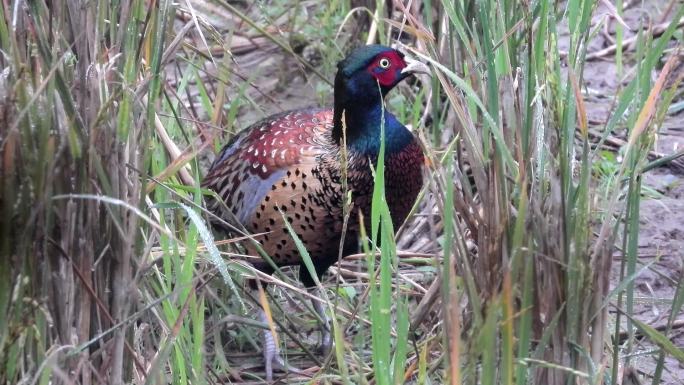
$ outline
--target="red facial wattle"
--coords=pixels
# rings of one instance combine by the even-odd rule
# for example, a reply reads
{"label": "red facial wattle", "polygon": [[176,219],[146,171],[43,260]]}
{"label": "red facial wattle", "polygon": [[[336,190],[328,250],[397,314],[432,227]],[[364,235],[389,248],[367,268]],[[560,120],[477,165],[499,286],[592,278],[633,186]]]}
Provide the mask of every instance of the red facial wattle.
{"label": "red facial wattle", "polygon": [[[376,57],[367,68],[367,71],[378,80],[379,84],[384,87],[390,87],[396,84],[401,78],[401,70],[406,67],[406,64],[402,57],[395,51],[389,51]],[[390,64],[388,68],[382,68],[381,63],[384,60],[388,60]]]}

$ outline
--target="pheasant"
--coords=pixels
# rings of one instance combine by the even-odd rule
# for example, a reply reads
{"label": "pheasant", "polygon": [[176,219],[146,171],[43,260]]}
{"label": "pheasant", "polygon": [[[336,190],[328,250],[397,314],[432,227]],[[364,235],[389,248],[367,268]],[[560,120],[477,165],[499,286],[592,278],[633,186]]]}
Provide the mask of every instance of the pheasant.
{"label": "pheasant", "polygon": [[[306,288],[314,287],[314,281],[305,266],[284,221],[289,223],[308,250],[319,278],[338,258],[343,229],[343,147],[346,140],[347,189],[351,191],[352,209],[342,249],[344,256],[358,252],[358,212],[369,218],[374,179],[372,170],[376,165],[381,143],[380,134],[383,123],[385,132],[385,193],[393,223],[398,226],[405,220],[423,185],[424,157],[417,138],[393,115],[383,109],[383,97],[402,80],[417,72],[429,73],[428,67],[396,50],[382,45],[367,45],[354,50],[339,63],[334,85],[334,105],[332,109],[309,108],[285,112],[265,118],[236,135],[218,154],[203,181],[203,186],[214,191],[219,199],[209,199],[207,208],[229,223],[238,223],[251,233],[277,266],[300,265],[300,280]],[[283,365],[270,332],[264,331],[264,353],[267,379],[272,377],[272,363]],[[317,300],[313,306],[326,322],[322,327],[322,347],[325,352],[331,349],[330,328],[323,307]],[[269,274],[273,272],[271,265],[264,261],[256,264],[256,268]],[[249,253],[256,253],[255,246],[246,244]]]}

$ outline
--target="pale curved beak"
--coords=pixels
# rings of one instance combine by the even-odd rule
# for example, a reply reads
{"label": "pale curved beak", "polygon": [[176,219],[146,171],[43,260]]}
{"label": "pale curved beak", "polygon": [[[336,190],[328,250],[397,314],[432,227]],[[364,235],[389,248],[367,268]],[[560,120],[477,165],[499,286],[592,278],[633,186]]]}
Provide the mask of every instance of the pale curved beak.
{"label": "pale curved beak", "polygon": [[430,69],[427,65],[405,54],[404,60],[407,65],[406,67],[402,69],[401,74],[404,75],[414,74],[416,73],[431,74]]}

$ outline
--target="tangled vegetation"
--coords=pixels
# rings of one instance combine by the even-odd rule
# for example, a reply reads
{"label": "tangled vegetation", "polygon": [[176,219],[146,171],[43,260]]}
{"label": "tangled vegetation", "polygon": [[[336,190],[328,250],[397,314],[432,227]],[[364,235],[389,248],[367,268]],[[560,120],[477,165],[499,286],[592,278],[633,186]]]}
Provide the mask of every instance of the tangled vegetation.
{"label": "tangled vegetation", "polygon": [[[682,97],[682,21],[684,6],[678,1],[661,1],[653,21],[628,25],[621,16],[635,2],[592,0],[463,0],[385,1],[334,0],[325,4],[299,0],[185,2],[126,0],[110,2],[46,1],[4,1],[0,7],[0,378],[1,384],[257,383],[263,379],[258,335],[261,327],[277,327],[287,360],[309,375],[281,374],[286,383],[400,384],[626,384],[640,376],[644,383],[660,384],[670,360],[684,363],[684,353],[670,338],[684,299],[684,285],[676,281],[663,328],[635,317],[636,278],[653,265],[639,261],[640,207],[649,194],[643,178],[652,169],[676,162],[684,152],[654,156],[653,144],[664,122],[679,113]],[[365,43],[396,44],[431,66],[432,74],[402,85],[386,106],[420,135],[429,165],[424,188],[410,221],[380,231],[381,249],[364,239],[365,253],[341,260],[321,284],[334,321],[335,351],[327,358],[312,353],[315,311],[299,305],[308,293],[295,282],[292,270],[259,278],[270,283],[268,302],[278,325],[255,322],[253,309],[265,300],[254,297],[244,281],[256,275],[235,239],[212,232],[199,183],[209,160],[232,135],[257,118],[282,109],[332,103],[331,82],[337,63],[351,47]],[[617,62],[619,90],[603,99],[608,117],[598,122],[589,119],[585,67],[602,55]],[[614,43],[606,53],[590,48],[591,39],[609,27]],[[654,371],[638,372],[637,355],[647,355],[655,361]],[[605,155],[610,143],[618,143],[618,157]],[[611,281],[612,264],[620,264],[618,280]]]}

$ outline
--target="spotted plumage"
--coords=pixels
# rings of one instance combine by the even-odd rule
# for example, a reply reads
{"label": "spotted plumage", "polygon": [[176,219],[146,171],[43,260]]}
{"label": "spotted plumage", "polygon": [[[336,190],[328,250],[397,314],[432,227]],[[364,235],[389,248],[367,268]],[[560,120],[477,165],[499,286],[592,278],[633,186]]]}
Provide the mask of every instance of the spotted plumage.
{"label": "spotted plumage", "polygon": [[[352,195],[352,211],[343,247],[345,255],[357,251],[359,226],[357,219],[359,210],[369,219],[373,182],[372,169],[376,164],[380,147],[380,128],[383,124],[386,132],[385,179],[387,200],[395,227],[404,221],[422,186],[423,154],[416,138],[389,111],[383,111],[381,101],[386,93],[418,67],[404,59],[404,55],[387,47],[374,45],[360,48],[340,63],[335,83],[335,105],[333,109],[304,109],[273,115],[251,126],[239,134],[219,153],[202,184],[217,193],[222,201],[209,201],[209,208],[229,222],[236,220],[253,234],[277,265],[296,265],[301,263],[301,258],[284,222],[288,222],[302,240],[313,260],[319,276],[337,259],[343,227],[342,154],[341,148],[343,132],[346,128],[348,167],[348,187]],[[313,284],[311,277],[302,271],[301,278],[307,287]],[[270,273],[270,267],[264,262],[256,267]],[[256,254],[256,250],[247,243],[248,252]]]}

